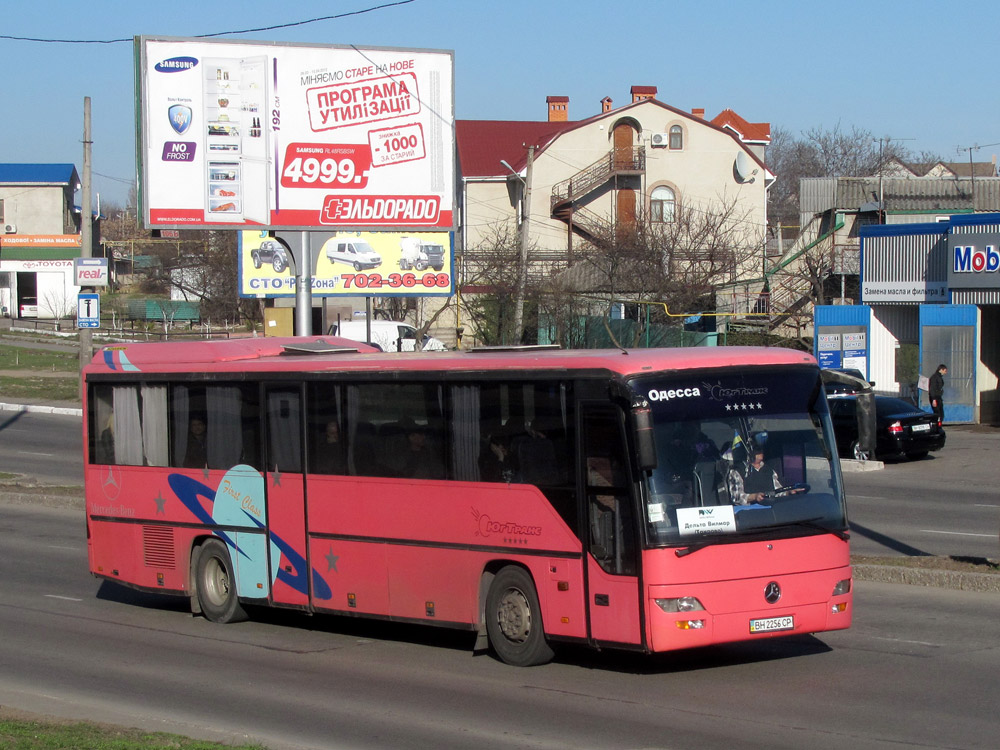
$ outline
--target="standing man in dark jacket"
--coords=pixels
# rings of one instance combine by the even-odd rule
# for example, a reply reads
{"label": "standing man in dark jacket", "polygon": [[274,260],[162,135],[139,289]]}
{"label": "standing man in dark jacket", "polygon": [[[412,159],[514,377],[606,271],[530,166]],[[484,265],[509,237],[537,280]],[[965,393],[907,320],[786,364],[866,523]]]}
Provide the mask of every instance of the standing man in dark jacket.
{"label": "standing man in dark jacket", "polygon": [[944,364],[940,364],[935,373],[929,379],[928,393],[930,401],[934,414],[938,417],[939,421],[943,421],[944,416],[943,395],[944,382],[942,377],[947,374],[949,368]]}

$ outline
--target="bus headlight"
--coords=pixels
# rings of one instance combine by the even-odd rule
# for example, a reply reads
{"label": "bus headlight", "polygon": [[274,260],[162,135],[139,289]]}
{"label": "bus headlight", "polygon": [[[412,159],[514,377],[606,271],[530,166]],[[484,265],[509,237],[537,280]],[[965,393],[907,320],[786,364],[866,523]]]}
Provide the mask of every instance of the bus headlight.
{"label": "bus headlight", "polygon": [[697,611],[703,611],[704,607],[698,599],[694,597],[678,597],[680,598],[654,599],[655,603],[666,613],[677,613]]}
{"label": "bus headlight", "polygon": [[833,591],[832,596],[841,596],[850,593],[851,589],[851,579],[844,579],[837,583]]}

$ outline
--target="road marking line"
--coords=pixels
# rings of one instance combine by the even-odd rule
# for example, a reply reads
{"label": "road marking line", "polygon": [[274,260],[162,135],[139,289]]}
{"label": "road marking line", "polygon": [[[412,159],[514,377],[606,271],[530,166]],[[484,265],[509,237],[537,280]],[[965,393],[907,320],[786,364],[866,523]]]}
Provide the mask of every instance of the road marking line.
{"label": "road marking line", "polygon": [[991,508],[1000,508],[1000,505],[996,504],[975,504],[974,507]]}
{"label": "road marking line", "polygon": [[923,533],[937,534],[954,535],[978,537],[994,538],[998,535],[995,534],[984,534],[978,533],[956,532],[933,530],[919,530]]}
{"label": "road marking line", "polygon": [[51,453],[47,453],[24,451],[19,451],[19,455],[24,455],[46,457],[53,457],[56,455]]}
{"label": "road marking line", "polygon": [[79,598],[75,598],[71,597],[55,595],[45,595],[44,594],[45,598],[50,598],[78,602],[82,602],[83,600]]}

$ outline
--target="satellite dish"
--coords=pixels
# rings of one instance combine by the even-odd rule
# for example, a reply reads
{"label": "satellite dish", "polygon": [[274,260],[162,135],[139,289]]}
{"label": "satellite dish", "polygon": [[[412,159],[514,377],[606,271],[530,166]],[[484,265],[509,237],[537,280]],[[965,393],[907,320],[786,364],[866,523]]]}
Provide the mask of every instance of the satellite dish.
{"label": "satellite dish", "polygon": [[760,171],[755,167],[754,163],[747,155],[744,151],[739,151],[736,156],[733,167],[733,175],[736,182],[740,184],[752,183],[756,180],[754,176]]}

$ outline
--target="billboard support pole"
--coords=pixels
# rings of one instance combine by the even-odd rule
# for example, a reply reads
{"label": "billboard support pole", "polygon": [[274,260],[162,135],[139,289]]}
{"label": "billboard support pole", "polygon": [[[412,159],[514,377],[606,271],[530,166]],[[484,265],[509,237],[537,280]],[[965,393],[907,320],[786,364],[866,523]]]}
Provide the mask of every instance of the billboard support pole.
{"label": "billboard support pole", "polygon": [[313,265],[309,232],[303,231],[301,235],[301,248],[296,261],[296,273],[295,336],[312,336],[312,271]]}

